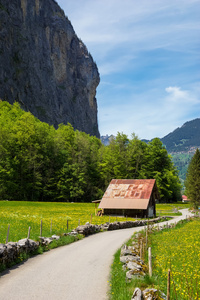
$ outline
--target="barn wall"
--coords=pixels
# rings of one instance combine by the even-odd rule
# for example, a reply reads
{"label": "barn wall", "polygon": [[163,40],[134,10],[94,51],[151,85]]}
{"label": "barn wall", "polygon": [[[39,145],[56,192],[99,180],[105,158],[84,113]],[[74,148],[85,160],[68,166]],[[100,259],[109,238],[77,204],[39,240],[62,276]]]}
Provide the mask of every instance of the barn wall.
{"label": "barn wall", "polygon": [[148,217],[147,212],[147,210],[143,210],[127,209],[123,209],[125,210],[119,209],[104,209],[104,215],[112,215],[128,217],[136,217],[136,216],[140,218],[145,217],[145,216]]}

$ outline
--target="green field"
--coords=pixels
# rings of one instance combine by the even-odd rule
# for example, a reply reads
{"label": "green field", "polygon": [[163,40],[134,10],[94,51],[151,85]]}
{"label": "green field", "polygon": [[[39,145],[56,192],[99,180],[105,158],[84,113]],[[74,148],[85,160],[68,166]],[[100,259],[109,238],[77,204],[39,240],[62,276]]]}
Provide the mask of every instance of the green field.
{"label": "green field", "polygon": [[181,213],[176,211],[179,211],[177,210],[188,208],[190,207],[190,204],[186,203],[178,202],[177,203],[161,204],[156,204],[156,212],[157,216],[161,216],[168,215],[172,216],[181,215]]}
{"label": "green field", "polygon": [[[122,270],[122,264],[120,261],[120,250],[117,251],[111,268],[110,287],[110,300],[130,300],[134,291],[137,286],[143,290],[147,288],[155,288],[167,294],[167,279],[168,271],[170,268],[171,275],[170,288],[170,299],[177,300],[196,300],[200,299],[200,241],[199,237],[200,227],[200,218],[193,219],[182,221],[177,224],[175,228],[158,231],[154,230],[148,237],[148,247],[151,247],[152,251],[152,262],[153,276],[149,277],[148,273],[143,279],[136,279],[131,281],[127,281],[125,271]],[[145,257],[146,265],[148,265],[148,253],[146,249]],[[146,237],[145,233],[141,231],[141,236]],[[131,240],[127,243],[131,245]]]}
{"label": "green field", "polygon": [[[95,216],[95,205],[92,203],[50,203],[44,202],[0,201],[0,243],[5,243],[7,234],[8,225],[10,225],[9,241],[18,241],[19,239],[27,237],[29,225],[31,228],[31,233],[30,238],[37,240],[40,234],[40,224],[42,219],[43,227],[42,236],[49,236],[52,234],[61,234],[67,231],[67,221],[68,219],[69,230],[77,227],[79,223],[82,225],[87,222],[91,222],[91,213],[92,215],[92,224],[102,224],[108,222],[112,222],[116,221],[116,217],[111,217],[107,216],[99,217]],[[158,215],[174,215],[174,208],[185,208],[187,204],[183,204],[157,204],[157,209]],[[118,217],[117,221],[125,221],[127,218]],[[52,222],[52,232],[50,232],[51,226]],[[129,221],[134,219],[128,218]]]}
{"label": "green field", "polygon": [[171,271],[171,299],[183,300],[184,299],[200,299],[200,241],[199,237],[200,227],[200,219],[198,218],[183,225],[178,226],[174,229],[154,233],[151,237],[151,242],[153,261],[153,273],[156,278],[161,289],[166,292],[167,274],[169,268]]}
{"label": "green field", "polygon": [[[27,238],[29,225],[31,229],[30,239],[38,240],[40,234],[40,225],[42,219],[43,227],[42,235],[50,237],[53,234],[61,234],[67,231],[67,219],[68,221],[69,230],[76,228],[79,224],[82,225],[87,222],[91,222],[91,213],[92,215],[92,224],[97,224],[99,225],[108,222],[112,222],[116,221],[116,217],[105,216],[101,217],[95,216],[95,204],[91,203],[50,203],[44,202],[0,201],[0,243],[5,243],[8,229],[8,225],[10,225],[9,241],[17,241],[22,238]],[[125,221],[127,218],[118,217],[117,221]],[[51,226],[52,222],[52,232],[50,232]],[[129,218],[126,220],[134,220]]]}

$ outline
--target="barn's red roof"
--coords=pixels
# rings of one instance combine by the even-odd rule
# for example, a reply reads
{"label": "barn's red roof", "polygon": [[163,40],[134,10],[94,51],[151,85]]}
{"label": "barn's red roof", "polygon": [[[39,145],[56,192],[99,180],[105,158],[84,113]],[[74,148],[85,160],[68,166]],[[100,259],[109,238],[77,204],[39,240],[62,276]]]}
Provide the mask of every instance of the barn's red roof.
{"label": "barn's red roof", "polygon": [[186,197],[188,196],[182,195],[182,200],[185,201],[191,201]]}
{"label": "barn's red roof", "polygon": [[[151,195],[153,191],[154,187],[156,187],[155,179],[113,179],[107,189],[100,203],[99,208],[108,209],[147,209]],[[157,188],[155,190],[157,193]]]}

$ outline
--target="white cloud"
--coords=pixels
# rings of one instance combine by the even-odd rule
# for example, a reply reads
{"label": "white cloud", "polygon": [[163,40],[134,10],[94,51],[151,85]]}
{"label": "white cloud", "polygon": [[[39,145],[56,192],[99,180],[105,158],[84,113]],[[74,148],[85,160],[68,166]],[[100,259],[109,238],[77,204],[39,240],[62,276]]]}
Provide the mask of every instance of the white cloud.
{"label": "white cloud", "polygon": [[[104,110],[100,109],[99,113],[100,115],[100,129],[103,135],[107,133],[110,134],[116,134],[118,131],[126,133],[130,137],[133,132],[141,138],[145,138],[150,139],[156,137],[162,138],[163,137],[178,127],[182,126],[185,122],[200,116],[200,101],[195,93],[195,90],[183,90],[179,87],[169,87],[162,91],[153,89],[136,95],[132,95],[132,99],[126,99],[125,104],[122,100],[120,104],[117,100],[114,102]],[[198,116],[193,116],[195,111]],[[170,94],[166,97],[165,92]],[[155,98],[157,99],[155,103]]]}
{"label": "white cloud", "polygon": [[170,86],[165,89],[167,93],[171,94],[165,99],[169,102],[172,102],[180,104],[190,104],[188,105],[200,103],[200,101],[196,96],[192,95],[192,93],[186,90],[181,90],[181,88],[176,86],[172,87]]}

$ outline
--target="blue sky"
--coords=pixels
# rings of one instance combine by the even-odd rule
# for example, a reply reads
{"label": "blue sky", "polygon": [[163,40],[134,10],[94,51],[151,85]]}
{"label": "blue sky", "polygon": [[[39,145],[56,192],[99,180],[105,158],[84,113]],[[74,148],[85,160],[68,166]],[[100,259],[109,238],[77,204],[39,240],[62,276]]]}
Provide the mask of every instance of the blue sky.
{"label": "blue sky", "polygon": [[77,35],[87,47],[98,67],[101,81],[97,89],[98,117],[100,134],[104,135],[122,132],[131,137],[131,133],[135,133],[140,138],[150,139],[156,137],[161,138],[187,121],[200,117],[200,0],[65,0],[56,0],[71,22]]}

